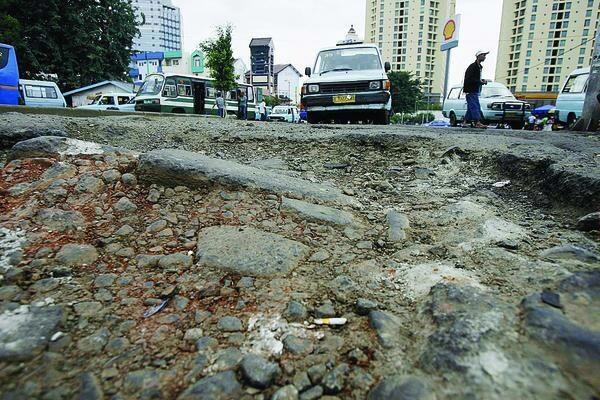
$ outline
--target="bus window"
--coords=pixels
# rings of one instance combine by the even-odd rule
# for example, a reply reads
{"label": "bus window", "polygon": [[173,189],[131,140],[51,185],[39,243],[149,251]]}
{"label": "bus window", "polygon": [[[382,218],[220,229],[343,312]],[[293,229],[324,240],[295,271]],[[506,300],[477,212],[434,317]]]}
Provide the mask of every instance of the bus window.
{"label": "bus window", "polygon": [[191,81],[188,79],[178,79],[177,82],[177,87],[178,95],[180,96],[184,96],[191,97],[192,95],[192,90]]}
{"label": "bus window", "polygon": [[0,45],[0,69],[2,69],[6,67],[8,63],[9,55],[9,49],[4,47],[1,47]]}
{"label": "bus window", "polygon": [[254,92],[252,87],[246,87],[247,95],[248,102],[253,102],[254,100]]}
{"label": "bus window", "polygon": [[237,90],[232,90],[227,93],[227,100],[237,100]]}
{"label": "bus window", "polygon": [[207,94],[206,95],[207,98],[216,98],[216,92],[215,88],[211,87],[207,87],[206,90]]}
{"label": "bus window", "polygon": [[33,98],[44,98],[57,99],[58,97],[56,90],[52,87],[39,86],[29,85],[25,85],[26,97]]}
{"label": "bus window", "polygon": [[175,80],[169,77],[166,81],[163,92],[163,96],[166,97],[177,97],[177,88]]}

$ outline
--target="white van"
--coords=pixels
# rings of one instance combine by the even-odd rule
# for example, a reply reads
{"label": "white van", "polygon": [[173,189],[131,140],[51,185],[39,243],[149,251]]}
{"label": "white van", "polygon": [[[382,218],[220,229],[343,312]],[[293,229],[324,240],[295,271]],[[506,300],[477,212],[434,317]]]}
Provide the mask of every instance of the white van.
{"label": "white van", "polygon": [[27,80],[19,80],[19,86],[21,95],[26,106],[39,107],[48,107],[61,108],[66,107],[66,102],[58,86],[54,82]]}
{"label": "white van", "polygon": [[563,85],[557,99],[556,104],[557,116],[560,121],[570,126],[578,119],[581,117],[583,110],[587,89],[590,72],[590,68],[577,69],[571,73]]}
{"label": "white van", "polygon": [[[516,99],[507,87],[500,83],[487,81],[489,82],[482,87],[480,98],[480,105],[485,123],[504,123],[508,124],[515,129],[521,129],[531,112],[531,105],[525,102]],[[449,118],[451,126],[457,126],[459,122],[464,120],[467,110],[466,96],[462,86],[456,86],[451,88],[443,106],[443,116]]]}
{"label": "white van", "polygon": [[136,95],[132,93],[106,93],[106,94],[98,94],[90,104],[83,106],[77,108],[81,109],[104,110],[127,111],[134,111],[134,105],[129,109],[123,109],[122,106],[124,106],[131,102],[131,101]]}
{"label": "white van", "polygon": [[371,44],[365,44],[354,42],[348,44],[344,42],[335,47],[325,48],[318,53],[313,70],[309,66],[305,70],[305,74],[309,77],[302,87],[302,108],[307,111],[307,119],[309,123],[327,122],[332,121],[337,123],[356,122],[360,121],[378,124],[389,124],[392,105],[390,90],[390,82],[386,73],[392,68],[389,62],[383,63],[378,46]]}
{"label": "white van", "polygon": [[283,122],[296,123],[300,123],[300,117],[299,112],[297,108],[293,106],[275,106],[272,110],[268,117],[269,121]]}

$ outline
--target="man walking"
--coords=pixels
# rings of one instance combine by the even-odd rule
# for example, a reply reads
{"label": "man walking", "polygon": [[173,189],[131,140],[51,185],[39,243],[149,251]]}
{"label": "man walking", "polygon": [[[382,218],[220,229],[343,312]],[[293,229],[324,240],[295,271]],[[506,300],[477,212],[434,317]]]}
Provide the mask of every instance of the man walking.
{"label": "man walking", "polygon": [[217,97],[215,101],[215,106],[213,106],[213,108],[216,106],[218,110],[218,116],[221,118],[225,118],[225,101],[223,97],[221,92],[217,92]]}
{"label": "man walking", "polygon": [[488,127],[482,123],[483,118],[479,98],[481,91],[482,85],[487,84],[487,81],[481,78],[483,69],[482,64],[486,59],[486,57],[489,52],[479,51],[476,54],[476,61],[468,67],[465,74],[463,92],[466,93],[467,108],[467,112],[465,116],[465,125],[468,124],[472,127],[484,129]]}
{"label": "man walking", "polygon": [[244,91],[240,91],[239,106],[239,113],[238,117],[243,120],[247,120],[247,110],[248,100]]}
{"label": "man walking", "polygon": [[259,103],[259,107],[260,119],[262,121],[266,121],[266,103],[263,98],[263,100]]}

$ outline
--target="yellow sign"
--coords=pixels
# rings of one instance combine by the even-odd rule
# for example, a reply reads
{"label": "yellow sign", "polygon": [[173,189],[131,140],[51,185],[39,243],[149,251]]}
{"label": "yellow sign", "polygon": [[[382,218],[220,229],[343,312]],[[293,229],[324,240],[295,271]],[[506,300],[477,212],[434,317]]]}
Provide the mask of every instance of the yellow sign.
{"label": "yellow sign", "polygon": [[445,41],[449,41],[453,38],[456,31],[456,22],[452,19],[448,21],[447,22],[443,31]]}
{"label": "yellow sign", "polygon": [[459,41],[460,27],[461,16],[462,15],[458,14],[446,20],[443,26],[443,40],[441,46],[441,51],[446,51],[458,46]]}
{"label": "yellow sign", "polygon": [[336,104],[342,104],[355,103],[356,101],[356,96],[354,95],[341,95],[339,96],[333,96],[333,103]]}

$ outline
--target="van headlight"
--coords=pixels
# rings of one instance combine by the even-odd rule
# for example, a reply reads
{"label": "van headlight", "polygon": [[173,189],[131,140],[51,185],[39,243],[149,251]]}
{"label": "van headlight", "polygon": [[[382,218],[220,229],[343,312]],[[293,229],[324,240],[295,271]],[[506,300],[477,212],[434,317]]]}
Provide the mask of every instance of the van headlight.
{"label": "van headlight", "polygon": [[309,94],[310,93],[318,93],[320,88],[319,89],[319,85],[315,84],[310,84],[308,87]]}
{"label": "van headlight", "polygon": [[369,85],[369,89],[372,90],[379,90],[381,87],[381,81],[371,81]]}

